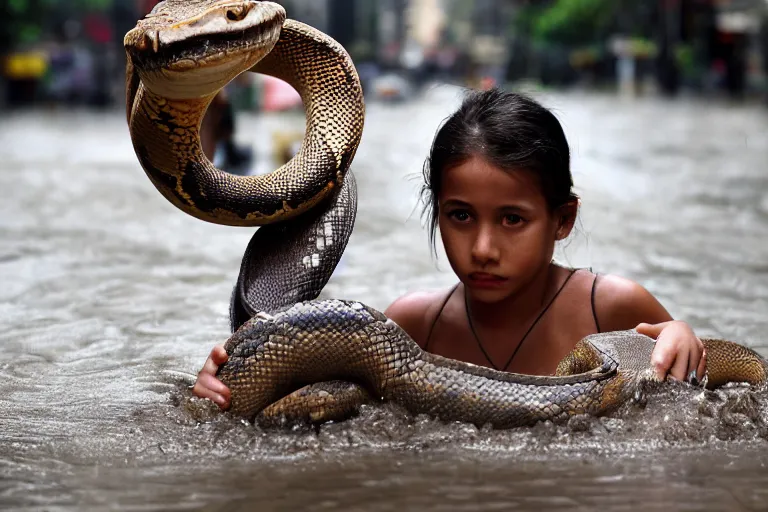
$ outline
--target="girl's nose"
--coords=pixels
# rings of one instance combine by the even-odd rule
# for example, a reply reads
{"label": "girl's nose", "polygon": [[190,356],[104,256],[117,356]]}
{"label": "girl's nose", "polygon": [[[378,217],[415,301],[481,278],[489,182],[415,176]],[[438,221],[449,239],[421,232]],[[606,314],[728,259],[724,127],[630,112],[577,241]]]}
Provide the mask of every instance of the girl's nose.
{"label": "girl's nose", "polygon": [[499,252],[498,247],[494,243],[494,239],[492,231],[489,227],[484,227],[480,226],[472,248],[472,256],[475,261],[481,264],[485,264],[494,261],[498,261],[499,257]]}

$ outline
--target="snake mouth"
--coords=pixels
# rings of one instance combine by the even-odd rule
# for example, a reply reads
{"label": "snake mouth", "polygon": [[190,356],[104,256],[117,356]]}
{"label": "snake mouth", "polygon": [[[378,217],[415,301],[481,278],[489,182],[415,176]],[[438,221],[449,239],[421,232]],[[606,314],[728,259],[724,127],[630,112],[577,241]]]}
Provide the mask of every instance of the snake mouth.
{"label": "snake mouth", "polygon": [[269,2],[256,2],[252,0],[231,0],[217,3],[205,11],[176,22],[164,18],[163,4],[158,4],[159,9],[138,23],[136,27],[126,34],[124,42],[126,50],[135,64],[147,72],[182,71],[198,68],[215,67],[222,61],[231,62],[245,56],[244,68],[250,67],[270,51],[279,37],[286,14],[280,5]]}

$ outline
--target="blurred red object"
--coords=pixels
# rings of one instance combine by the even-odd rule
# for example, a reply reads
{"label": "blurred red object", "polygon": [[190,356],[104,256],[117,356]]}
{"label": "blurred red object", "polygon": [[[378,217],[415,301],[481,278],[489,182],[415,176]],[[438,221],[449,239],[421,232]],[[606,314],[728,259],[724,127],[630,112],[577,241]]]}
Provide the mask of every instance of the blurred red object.
{"label": "blurred red object", "polygon": [[84,31],[91,41],[98,44],[109,44],[113,39],[112,26],[108,18],[98,14],[90,14],[92,15],[87,15],[83,21]]}
{"label": "blurred red object", "polygon": [[264,76],[263,86],[262,109],[267,112],[286,110],[297,108],[302,105],[301,97],[295,89],[287,83],[279,79],[269,76]]}
{"label": "blurred red object", "polygon": [[493,77],[487,76],[485,76],[481,78],[480,83],[480,89],[486,91],[496,87],[496,81]]}

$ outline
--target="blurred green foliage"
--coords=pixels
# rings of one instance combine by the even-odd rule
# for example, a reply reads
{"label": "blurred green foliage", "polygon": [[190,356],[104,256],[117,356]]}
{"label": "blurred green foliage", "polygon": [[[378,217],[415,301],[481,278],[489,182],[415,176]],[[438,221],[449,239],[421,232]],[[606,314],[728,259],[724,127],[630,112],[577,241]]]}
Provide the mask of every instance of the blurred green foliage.
{"label": "blurred green foliage", "polygon": [[616,4],[616,0],[559,0],[543,11],[535,21],[532,32],[533,37],[539,40],[544,40],[566,44],[582,44],[592,42],[595,37],[604,33],[606,29],[614,18]]}
{"label": "blurred green foliage", "polygon": [[514,23],[513,30],[529,37],[538,43],[580,46],[603,42],[613,33],[622,32],[626,35],[646,36],[647,27],[631,22],[645,17],[634,17],[638,9],[649,8],[642,3],[648,0],[553,0],[548,2],[533,2],[522,8]]}
{"label": "blurred green foliage", "polygon": [[37,40],[40,36],[42,29],[41,21],[47,10],[48,4],[53,0],[7,0],[4,10],[0,15],[0,43],[4,49],[13,44],[23,44]]}
{"label": "blurred green foliage", "polygon": [[3,0],[0,12],[0,48],[21,47],[39,41],[46,27],[63,14],[70,14],[74,17],[90,12],[104,10],[111,7],[114,0]]}

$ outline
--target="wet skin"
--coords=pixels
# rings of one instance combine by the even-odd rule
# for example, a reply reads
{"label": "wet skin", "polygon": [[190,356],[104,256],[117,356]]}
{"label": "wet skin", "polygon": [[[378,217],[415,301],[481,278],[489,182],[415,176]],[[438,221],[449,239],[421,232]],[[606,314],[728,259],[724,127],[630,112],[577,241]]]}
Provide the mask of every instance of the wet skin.
{"label": "wet skin", "polygon": [[[545,375],[553,373],[559,361],[585,336],[597,332],[589,305],[593,276],[585,271],[578,271],[568,283],[565,291],[536,325],[509,365],[503,368],[538,315],[564,283],[571,271],[551,262],[556,242],[568,238],[578,211],[578,202],[574,201],[553,210],[548,205],[535,175],[525,170],[504,171],[477,156],[445,171],[439,201],[439,229],[450,264],[461,283],[446,305],[434,329],[430,351],[454,359],[521,373]],[[695,369],[700,379],[704,374],[706,358],[701,342],[686,323],[674,320],[659,302],[639,284],[617,276],[601,275],[595,298],[596,308],[602,332],[635,329],[658,340],[651,361],[660,377],[668,375],[683,381]],[[395,301],[384,313],[403,327],[420,346],[425,347],[433,322],[449,291],[411,293]],[[212,400],[225,410],[229,406],[230,392],[215,376],[217,368],[228,359],[222,346],[215,346],[206,362],[193,389],[195,394]],[[470,330],[465,307],[465,293],[476,335]]]}
{"label": "wet skin", "polygon": [[[461,284],[448,301],[434,328],[429,349],[441,355],[481,365],[503,368],[536,318],[564,283],[571,271],[552,263],[555,242],[569,237],[577,214],[579,204],[575,200],[553,210],[547,203],[535,174],[524,170],[503,171],[480,157],[474,157],[444,171],[442,187],[438,199],[440,233],[448,259]],[[661,377],[668,373],[683,381],[693,369],[702,377],[704,370],[703,346],[687,324],[674,321],[661,304],[641,285],[617,276],[601,275],[594,300],[602,332],[635,328],[659,340],[651,360]],[[550,309],[535,326],[506,370],[534,374],[551,374],[559,362],[581,338],[596,331],[590,297],[594,276],[584,270],[574,275]],[[448,291],[409,293],[387,308],[386,314],[399,323],[420,345],[424,346]],[[467,319],[465,297],[477,336],[472,333]],[[477,337],[481,340],[485,353],[479,348]]]}

